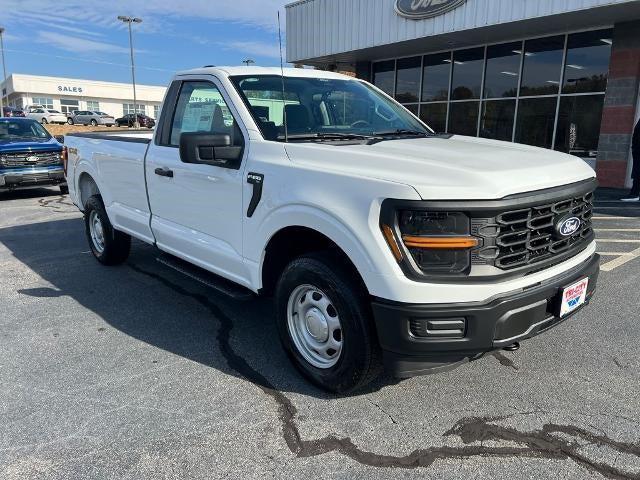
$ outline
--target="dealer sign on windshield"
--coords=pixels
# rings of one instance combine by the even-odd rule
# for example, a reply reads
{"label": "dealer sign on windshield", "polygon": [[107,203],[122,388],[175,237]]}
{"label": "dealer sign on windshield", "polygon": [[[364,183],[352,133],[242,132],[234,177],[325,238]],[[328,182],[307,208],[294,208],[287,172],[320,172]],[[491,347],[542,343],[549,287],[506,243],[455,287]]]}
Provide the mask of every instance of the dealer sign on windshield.
{"label": "dealer sign on windshield", "polygon": [[466,0],[396,0],[395,8],[398,14],[405,17],[413,19],[425,19],[441,15],[456,8],[466,2]]}

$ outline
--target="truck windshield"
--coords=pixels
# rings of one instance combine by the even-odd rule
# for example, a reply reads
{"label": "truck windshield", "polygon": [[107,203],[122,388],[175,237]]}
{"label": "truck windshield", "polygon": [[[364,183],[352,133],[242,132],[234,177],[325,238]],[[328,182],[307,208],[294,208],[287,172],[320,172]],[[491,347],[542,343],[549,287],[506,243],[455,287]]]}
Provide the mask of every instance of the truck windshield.
{"label": "truck windshield", "polygon": [[37,121],[13,121],[4,119],[0,119],[0,141],[6,141],[20,139],[26,139],[49,140],[51,136]]}
{"label": "truck windshield", "polygon": [[257,75],[253,76],[232,76],[231,80],[239,91],[261,130],[266,140],[281,141],[285,139],[285,119],[289,140],[304,140],[318,138],[349,139],[396,135],[408,136],[415,135],[426,136],[434,133],[399,104],[380,93],[366,84],[357,80],[295,77],[285,77],[283,90],[282,77],[277,75]]}

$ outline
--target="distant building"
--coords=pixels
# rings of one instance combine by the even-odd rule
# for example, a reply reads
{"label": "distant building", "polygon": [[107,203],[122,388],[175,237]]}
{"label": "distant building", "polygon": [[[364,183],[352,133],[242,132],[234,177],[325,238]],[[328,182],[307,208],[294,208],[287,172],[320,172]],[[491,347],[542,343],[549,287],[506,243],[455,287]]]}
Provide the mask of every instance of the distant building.
{"label": "distant building", "polygon": [[[58,77],[38,76],[21,74],[12,74],[7,79],[6,84],[1,84],[5,100],[9,105],[22,108],[35,104],[58,110],[64,113],[68,113],[75,110],[103,111],[117,118],[125,114],[134,113],[133,96],[133,89],[131,84]],[[136,85],[137,111],[157,119],[160,105],[164,97],[166,88],[162,86]]]}

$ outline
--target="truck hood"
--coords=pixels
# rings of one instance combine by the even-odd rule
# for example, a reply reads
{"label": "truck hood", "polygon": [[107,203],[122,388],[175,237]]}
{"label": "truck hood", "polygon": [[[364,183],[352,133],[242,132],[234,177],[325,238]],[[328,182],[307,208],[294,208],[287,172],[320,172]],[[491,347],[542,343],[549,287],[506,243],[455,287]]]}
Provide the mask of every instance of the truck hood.
{"label": "truck hood", "polygon": [[7,153],[26,152],[36,152],[59,151],[63,148],[54,137],[50,139],[32,140],[27,141],[21,140],[4,140],[0,139],[0,154]]}
{"label": "truck hood", "polygon": [[476,199],[498,199],[513,194],[521,193],[564,185],[595,177],[595,172],[582,160],[576,157],[546,149],[511,143],[463,136],[454,136],[450,138],[438,137],[389,140],[370,145],[350,145],[311,143],[286,143],[286,151],[293,162],[325,170],[341,171],[348,174],[386,180],[412,186],[423,199],[455,199],[459,200]]}

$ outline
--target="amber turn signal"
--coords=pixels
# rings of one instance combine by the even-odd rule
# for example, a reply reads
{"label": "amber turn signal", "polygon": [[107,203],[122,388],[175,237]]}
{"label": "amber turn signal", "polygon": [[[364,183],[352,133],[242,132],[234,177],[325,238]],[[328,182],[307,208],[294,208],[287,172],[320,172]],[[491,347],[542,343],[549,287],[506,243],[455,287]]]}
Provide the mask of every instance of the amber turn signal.
{"label": "amber turn signal", "polygon": [[398,262],[401,262],[403,258],[403,255],[396,240],[395,236],[392,229],[387,225],[382,225],[382,230],[385,238],[393,254]]}
{"label": "amber turn signal", "polygon": [[408,248],[441,249],[468,249],[476,247],[479,243],[477,238],[471,237],[429,237],[407,236],[401,237]]}

